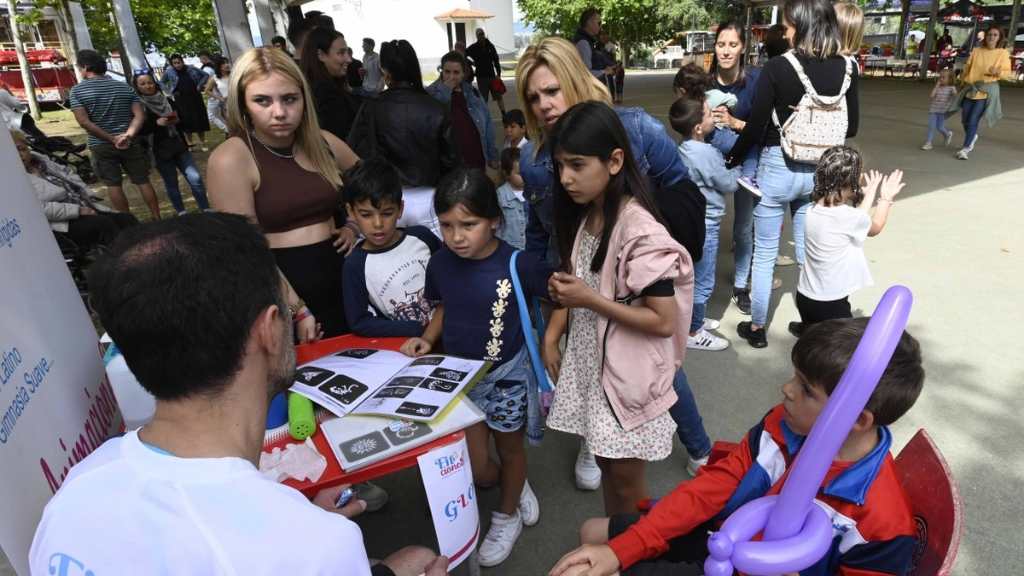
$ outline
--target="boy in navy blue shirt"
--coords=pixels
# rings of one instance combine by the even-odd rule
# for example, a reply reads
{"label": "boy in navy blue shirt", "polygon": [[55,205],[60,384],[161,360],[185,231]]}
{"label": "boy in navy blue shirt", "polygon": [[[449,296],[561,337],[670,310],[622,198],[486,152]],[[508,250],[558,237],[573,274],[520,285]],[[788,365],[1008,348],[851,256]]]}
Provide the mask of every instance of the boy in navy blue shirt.
{"label": "boy in navy blue shirt", "polygon": [[432,254],[441,247],[440,240],[424,226],[413,226],[402,229],[396,228],[403,211],[401,180],[395,168],[382,158],[372,158],[359,163],[344,173],[344,199],[349,217],[356,223],[364,237],[345,260],[343,279],[344,285],[344,307],[347,320],[354,333],[362,336],[381,337],[419,337],[430,318],[431,306],[424,296],[426,268]]}

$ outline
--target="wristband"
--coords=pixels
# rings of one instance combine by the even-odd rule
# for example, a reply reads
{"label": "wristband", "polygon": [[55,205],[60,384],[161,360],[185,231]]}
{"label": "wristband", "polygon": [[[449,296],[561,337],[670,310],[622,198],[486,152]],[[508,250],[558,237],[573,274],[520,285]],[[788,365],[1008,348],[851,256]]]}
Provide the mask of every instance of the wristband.
{"label": "wristband", "polygon": [[312,315],[310,310],[307,307],[303,306],[298,313],[293,315],[292,320],[293,324],[299,322]]}

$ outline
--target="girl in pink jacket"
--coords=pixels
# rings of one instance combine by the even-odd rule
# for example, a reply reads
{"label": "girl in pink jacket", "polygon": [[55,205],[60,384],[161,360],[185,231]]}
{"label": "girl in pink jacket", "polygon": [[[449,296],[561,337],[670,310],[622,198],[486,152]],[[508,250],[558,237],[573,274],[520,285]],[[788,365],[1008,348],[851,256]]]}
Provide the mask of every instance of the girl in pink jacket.
{"label": "girl in pink jacket", "polygon": [[[602,470],[605,508],[608,513],[636,512],[636,504],[646,497],[645,462],[663,459],[670,455],[675,424],[667,411],[677,399],[671,382],[683,359],[693,294],[692,260],[686,250],[670,236],[635,164],[627,135],[615,112],[603,103],[588,101],[570,108],[552,129],[551,144],[559,177],[554,186],[554,217],[561,258],[568,271],[555,273],[549,282],[550,295],[562,308],[554,312],[546,333],[545,362],[557,378],[555,397],[547,423],[550,428],[583,436]],[[557,346],[550,346],[569,326],[564,359],[559,358]]]}

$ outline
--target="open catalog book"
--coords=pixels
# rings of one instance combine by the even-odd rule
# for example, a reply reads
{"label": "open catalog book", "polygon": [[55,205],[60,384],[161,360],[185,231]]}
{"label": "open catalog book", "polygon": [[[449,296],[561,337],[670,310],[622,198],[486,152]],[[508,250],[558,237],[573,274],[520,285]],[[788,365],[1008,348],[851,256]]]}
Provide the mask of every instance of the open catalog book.
{"label": "open catalog book", "polygon": [[433,420],[468,386],[474,383],[486,373],[490,363],[442,355],[428,355],[413,359],[399,352],[361,348],[338,352],[299,366],[296,370],[294,382],[290,390],[306,397],[337,415],[378,415],[423,422]]}

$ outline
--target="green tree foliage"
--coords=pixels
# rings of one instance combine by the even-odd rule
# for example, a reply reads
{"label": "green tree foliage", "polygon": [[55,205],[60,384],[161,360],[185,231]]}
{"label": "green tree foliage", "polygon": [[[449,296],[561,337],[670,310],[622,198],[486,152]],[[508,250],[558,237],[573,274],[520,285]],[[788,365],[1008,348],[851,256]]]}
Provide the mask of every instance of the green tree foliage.
{"label": "green tree foliage", "polygon": [[[131,6],[142,45],[148,50],[158,50],[167,55],[175,53],[194,54],[202,50],[217,52],[219,45],[211,0],[131,0]],[[113,18],[113,10],[110,0],[80,0],[94,47],[99,51],[106,52],[118,49],[120,44],[119,32]],[[40,18],[42,9],[49,6],[59,10],[64,2],[60,0],[36,0],[34,9],[18,19],[29,23]]]}
{"label": "green tree foliage", "polygon": [[740,15],[742,9],[738,1],[722,0],[517,0],[526,20],[546,34],[556,34],[571,38],[577,29],[579,16],[585,9],[591,6],[601,10],[603,26],[615,40],[625,43],[649,43],[671,39],[676,33],[688,30],[706,28],[714,22],[728,16]]}

